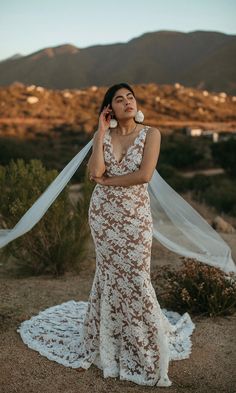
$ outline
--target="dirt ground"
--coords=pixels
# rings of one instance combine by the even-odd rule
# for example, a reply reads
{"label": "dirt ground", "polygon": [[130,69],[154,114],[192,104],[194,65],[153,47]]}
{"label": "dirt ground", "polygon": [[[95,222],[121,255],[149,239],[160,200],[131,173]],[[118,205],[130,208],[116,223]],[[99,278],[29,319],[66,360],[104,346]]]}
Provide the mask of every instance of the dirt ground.
{"label": "dirt ground", "polygon": [[[211,318],[190,316],[196,326],[192,336],[192,351],[188,359],[170,362],[169,369],[169,376],[173,386],[164,388],[141,386],[128,381],[121,381],[117,378],[103,378],[102,371],[92,365],[87,371],[80,373],[71,368],[65,367],[42,356],[37,352],[29,348],[23,343],[19,334],[15,331],[21,322],[30,318],[46,308],[72,299],[76,301],[87,300],[92,283],[95,269],[95,264],[93,244],[91,242],[91,252],[80,275],[68,274],[58,279],[54,279],[46,276],[23,278],[9,277],[4,268],[0,266],[0,296],[1,300],[0,327],[1,331],[0,350],[0,393],[91,393],[101,393],[105,392],[114,393],[131,393],[151,391],[155,392],[190,393],[194,392],[203,393],[215,392],[220,393],[232,393],[236,391],[236,375],[235,371],[236,359],[236,312],[233,316]],[[167,264],[180,265],[181,261],[179,256],[169,251],[158,242],[153,239],[152,256],[152,270]],[[236,233],[234,234],[221,234],[233,250],[233,258],[236,262]],[[205,216],[204,206],[197,209]],[[208,211],[209,220],[213,212]]]}

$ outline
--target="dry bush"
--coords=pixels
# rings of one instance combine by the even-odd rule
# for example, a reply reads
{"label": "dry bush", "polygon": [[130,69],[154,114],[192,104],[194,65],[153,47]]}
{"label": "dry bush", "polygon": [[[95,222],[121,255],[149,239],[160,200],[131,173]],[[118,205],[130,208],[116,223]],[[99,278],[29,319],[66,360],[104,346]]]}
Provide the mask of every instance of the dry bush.
{"label": "dry bush", "polygon": [[192,314],[197,314],[209,316],[224,315],[229,315],[235,312],[236,306],[236,278],[233,272],[228,274],[215,267],[210,266],[192,259],[183,258],[183,265],[180,269],[176,270],[167,267],[160,273],[153,274],[153,286],[159,285],[161,275],[164,280],[161,297],[162,297],[162,305],[173,310],[181,312],[188,312]]}
{"label": "dry bush", "polygon": [[[16,274],[29,274],[33,275],[50,274],[56,276],[64,274],[66,271],[71,270],[79,271],[81,261],[86,257],[87,251],[87,241],[89,237],[89,229],[87,219],[87,211],[91,190],[91,186],[86,179],[82,191],[82,195],[75,207],[71,204],[69,197],[69,186],[67,185],[37,224],[28,232],[6,245],[1,251],[1,260],[5,265],[10,257],[14,261]],[[4,167],[0,167],[0,186],[1,190],[0,199],[1,227],[12,228],[45,190],[58,174],[56,170],[46,170],[40,160],[32,160],[27,164],[21,159],[14,161],[12,160],[8,166]]]}

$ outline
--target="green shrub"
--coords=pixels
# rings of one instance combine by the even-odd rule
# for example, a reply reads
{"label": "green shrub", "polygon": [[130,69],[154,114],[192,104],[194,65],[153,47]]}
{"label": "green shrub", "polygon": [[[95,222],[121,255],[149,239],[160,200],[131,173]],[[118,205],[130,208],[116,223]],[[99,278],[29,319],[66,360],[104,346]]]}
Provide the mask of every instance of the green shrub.
{"label": "green shrub", "polygon": [[191,190],[195,190],[195,192],[201,194],[203,191],[203,194],[212,183],[212,178],[213,177],[202,174],[197,174],[195,175],[189,179],[189,185]]}
{"label": "green shrub", "polygon": [[186,178],[182,176],[171,166],[167,164],[160,164],[157,169],[159,173],[168,184],[177,192],[184,192],[188,190],[189,188],[189,179]]}
{"label": "green shrub", "polygon": [[28,161],[34,157],[36,157],[38,152],[37,146],[34,147],[32,143],[28,141],[20,140],[16,138],[12,138],[2,137],[0,139],[0,165],[7,165],[10,161],[12,159],[14,160],[22,158],[26,161]]}
{"label": "green shrub", "polygon": [[[71,159],[88,141],[82,132],[72,138],[67,132],[65,137],[55,138],[49,135],[48,137],[38,138],[30,140],[19,140],[18,138],[8,137],[0,137],[0,165],[4,166],[9,164],[11,160],[23,159],[27,164],[32,159],[39,159],[47,169],[54,169],[61,171]],[[78,170],[73,177],[74,181],[81,182],[85,174],[86,168],[86,163],[82,161],[79,172]]]}
{"label": "green shrub", "polygon": [[211,149],[213,158],[215,163],[225,169],[225,170],[228,174],[234,178],[235,178],[236,174],[236,153],[235,155],[236,147],[236,139],[232,137],[225,141],[221,141],[216,144],[216,143],[212,144]]}
{"label": "green shrub", "polygon": [[227,213],[236,216],[236,182],[232,179],[226,175],[222,175],[208,176],[199,174],[192,177],[189,183],[190,188],[193,192],[193,197],[200,202],[204,202],[209,205],[215,207],[219,213]]}
{"label": "green shrub", "polygon": [[[163,277],[165,281],[164,288],[165,290],[162,295],[162,301],[165,307],[181,312],[188,312],[192,314],[199,314],[208,316],[225,315],[229,315],[236,311],[236,279],[233,273],[227,274],[218,269],[192,259],[183,258],[183,266],[176,271],[166,267],[163,272]],[[153,275],[154,283],[160,281],[160,277]]]}
{"label": "green shrub", "polygon": [[166,164],[158,164],[158,168],[157,169],[160,174],[164,179],[165,181],[169,181],[169,179],[173,178],[178,175],[178,174],[174,167],[170,165]]}
{"label": "green shrub", "polygon": [[174,133],[168,137],[163,138],[161,149],[160,158],[160,164],[165,163],[172,166],[177,169],[192,169],[197,168],[201,166],[201,162],[204,158],[203,150],[198,142],[191,137],[187,136],[179,135],[175,135]]}
{"label": "green shrub", "polygon": [[236,184],[226,180],[228,179],[223,179],[220,187],[216,184],[212,184],[206,191],[204,195],[204,200],[205,200],[207,204],[214,206],[219,212],[222,212],[236,216]]}
{"label": "green shrub", "polygon": [[[2,249],[2,258],[5,264],[9,257],[14,259],[17,273],[30,274],[36,275],[43,274],[52,274],[56,276],[60,275],[71,269],[78,271],[81,261],[85,258],[86,252],[86,242],[89,232],[87,221],[87,208],[91,186],[86,180],[82,192],[82,196],[75,207],[71,203],[69,197],[69,185],[66,186],[37,224],[28,232],[11,242]],[[31,160],[27,165],[21,158],[16,161],[11,160],[8,166],[4,167],[0,167],[0,186],[1,190],[0,199],[1,227],[12,228],[45,190],[58,174],[56,170],[47,171],[39,160]]]}

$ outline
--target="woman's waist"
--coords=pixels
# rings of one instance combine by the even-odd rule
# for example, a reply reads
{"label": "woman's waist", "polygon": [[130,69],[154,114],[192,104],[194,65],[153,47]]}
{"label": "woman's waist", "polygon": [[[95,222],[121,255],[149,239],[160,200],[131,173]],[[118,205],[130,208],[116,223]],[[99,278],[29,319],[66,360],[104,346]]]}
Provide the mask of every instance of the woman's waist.
{"label": "woman's waist", "polygon": [[148,194],[148,183],[141,183],[143,184],[138,184],[127,186],[117,186],[96,184],[95,188],[93,189],[103,190],[103,192],[110,193],[126,193],[130,194],[135,193],[135,194],[144,193]]}

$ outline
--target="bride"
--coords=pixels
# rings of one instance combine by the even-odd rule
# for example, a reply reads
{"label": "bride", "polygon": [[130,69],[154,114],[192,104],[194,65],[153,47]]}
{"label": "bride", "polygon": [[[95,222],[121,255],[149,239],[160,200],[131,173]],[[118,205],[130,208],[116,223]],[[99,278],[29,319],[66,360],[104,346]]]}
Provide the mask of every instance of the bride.
{"label": "bride", "polygon": [[88,166],[91,180],[96,182],[89,205],[88,218],[96,254],[96,271],[87,303],[72,300],[45,310],[20,325],[17,330],[25,344],[49,359],[80,371],[86,370],[93,364],[102,369],[104,378],[115,377],[142,385],[155,386],[170,386],[171,382],[168,376],[168,368],[170,360],[181,360],[189,357],[191,352],[191,342],[190,338],[195,326],[187,312],[181,316],[175,312],[161,309],[150,279],[151,248],[153,236],[172,251],[221,268],[225,272],[236,271],[230,248],[211,226],[178,194],[161,177],[156,170],[161,142],[161,135],[159,129],[143,124],[144,115],[138,109],[134,91],[127,83],[121,83],[112,86],[107,90],[100,109],[98,129],[92,139],[69,163],[21,219],[14,228],[0,231],[0,243],[1,247],[30,230],[40,219],[68,182],[78,168],[92,146],[92,153],[89,159]]}

